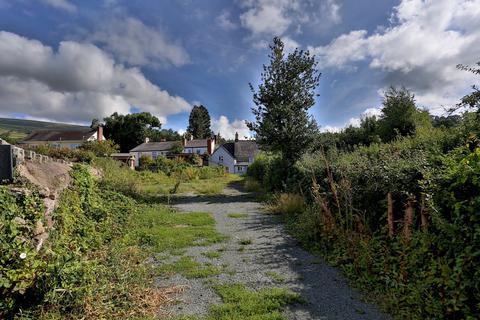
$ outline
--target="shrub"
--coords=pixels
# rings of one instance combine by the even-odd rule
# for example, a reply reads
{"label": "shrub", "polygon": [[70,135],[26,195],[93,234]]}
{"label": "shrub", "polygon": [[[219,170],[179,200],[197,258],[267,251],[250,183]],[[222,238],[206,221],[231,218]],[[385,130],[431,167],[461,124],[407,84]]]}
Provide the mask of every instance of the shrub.
{"label": "shrub", "polygon": [[99,140],[94,140],[92,141],[85,141],[79,148],[80,150],[93,152],[97,157],[106,157],[111,155],[111,154],[119,151],[119,147],[114,141],[110,140],[98,141]]}
{"label": "shrub", "polygon": [[301,195],[289,193],[281,193],[274,196],[270,203],[266,207],[266,211],[273,214],[297,215],[303,212],[306,208],[306,204],[305,199]]}

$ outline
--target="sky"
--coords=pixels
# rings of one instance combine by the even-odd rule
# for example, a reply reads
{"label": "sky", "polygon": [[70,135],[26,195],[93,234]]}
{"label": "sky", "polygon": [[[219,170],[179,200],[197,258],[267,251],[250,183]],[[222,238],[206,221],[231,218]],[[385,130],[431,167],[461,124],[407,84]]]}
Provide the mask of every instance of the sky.
{"label": "sky", "polygon": [[457,64],[472,65],[480,60],[480,0],[229,0],[162,0],[0,0],[0,116],[86,124],[93,118],[102,118],[116,112],[123,113],[146,111],[159,117],[164,127],[182,131],[187,127],[189,112],[194,105],[203,104],[211,113],[213,130],[228,138],[238,131],[241,136],[250,136],[244,120],[251,121],[252,94],[248,85],[258,86],[263,64],[268,63],[268,45],[275,35],[282,38],[287,52],[298,48],[315,54],[321,76],[316,103],[310,111],[323,130],[338,130],[347,125],[358,125],[361,116],[380,113],[382,92],[390,86],[404,86],[414,92],[418,107],[429,109],[432,114],[441,114],[467,93],[475,82],[473,75],[456,69]]}

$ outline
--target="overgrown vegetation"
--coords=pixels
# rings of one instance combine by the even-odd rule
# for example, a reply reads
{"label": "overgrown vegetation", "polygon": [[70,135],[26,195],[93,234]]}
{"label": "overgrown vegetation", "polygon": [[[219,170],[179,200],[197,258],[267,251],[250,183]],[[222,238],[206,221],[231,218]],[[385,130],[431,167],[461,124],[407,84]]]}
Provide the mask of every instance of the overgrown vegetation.
{"label": "overgrown vegetation", "polygon": [[[315,143],[304,148],[305,155],[291,166],[285,163],[282,151],[259,156],[248,170],[249,179],[256,179],[266,191],[273,192],[266,209],[273,213],[283,213],[289,229],[305,247],[324,256],[329,262],[342,268],[357,286],[372,294],[392,315],[407,319],[444,318],[449,319],[475,319],[480,317],[480,219],[480,144],[478,138],[480,130],[478,87],[473,86],[473,93],[464,97],[452,111],[471,111],[461,114],[435,118],[415,105],[414,95],[406,89],[391,88],[385,92],[381,115],[363,118],[359,128],[349,127],[338,133],[318,133]],[[288,123],[288,114],[277,116],[277,121]],[[461,66],[459,68],[480,74],[480,69]],[[262,118],[257,117],[257,126],[263,127]],[[274,151],[277,140],[273,140],[269,150]],[[288,75],[297,77],[293,69]],[[283,137],[280,131],[275,137]]]}
{"label": "overgrown vegetation", "polygon": [[[0,316],[8,318],[15,317],[25,319],[90,318],[118,319],[123,318],[153,317],[167,300],[168,290],[156,288],[154,281],[160,270],[148,259],[153,253],[178,254],[186,247],[216,243],[225,239],[215,229],[213,217],[205,213],[177,213],[160,204],[144,202],[140,203],[136,199],[144,200],[135,185],[141,174],[128,169],[117,162],[106,159],[96,159],[96,164],[103,168],[103,178],[97,181],[91,175],[87,165],[76,164],[71,172],[73,184],[63,192],[60,203],[53,216],[55,228],[50,230],[49,239],[38,252],[35,248],[38,225],[44,218],[42,201],[36,192],[14,194],[6,187],[0,187],[0,205],[3,209],[0,222],[0,280]],[[185,271],[190,277],[205,277],[221,271],[208,265],[199,268],[195,264],[195,268]]]}

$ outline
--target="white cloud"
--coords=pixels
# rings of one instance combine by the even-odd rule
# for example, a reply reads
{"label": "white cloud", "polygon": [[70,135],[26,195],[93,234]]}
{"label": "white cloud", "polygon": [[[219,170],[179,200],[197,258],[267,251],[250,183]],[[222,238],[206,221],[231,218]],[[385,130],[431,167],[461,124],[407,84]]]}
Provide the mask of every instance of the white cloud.
{"label": "white cloud", "polygon": [[249,39],[257,49],[264,47],[262,44],[267,38],[269,41],[272,36],[284,36],[290,32],[301,33],[303,26],[309,26],[314,30],[324,30],[333,25],[340,23],[341,19],[340,12],[340,7],[335,0],[310,1],[306,0],[248,0],[241,3],[245,11],[239,16],[241,25],[252,33]]}
{"label": "white cloud", "polygon": [[139,69],[126,67],[117,63],[106,53],[94,45],[69,41],[61,42],[56,53],[51,47],[43,45],[40,41],[25,38],[13,33],[0,31],[0,107],[3,113],[22,113],[39,118],[66,121],[88,121],[94,117],[100,118],[109,115],[113,112],[128,113],[132,106],[155,115],[165,122],[168,115],[190,110],[190,104],[180,97],[171,95],[146,79]]}
{"label": "white cloud", "polygon": [[239,120],[235,119],[232,123],[226,116],[222,115],[217,119],[212,119],[211,124],[212,129],[215,134],[219,132],[222,137],[226,139],[235,139],[235,133],[238,132],[240,138],[242,139],[245,137],[249,138],[251,135],[250,131],[247,126],[244,120]]}
{"label": "white cloud", "polygon": [[365,30],[356,30],[338,37],[325,46],[310,48],[319,58],[322,65],[339,68],[352,67],[352,63],[360,61],[369,61],[370,68],[383,71],[386,75],[384,81],[386,85],[405,85],[415,92],[419,103],[428,103],[428,107],[437,108],[443,103],[455,101],[466,90],[473,80],[473,76],[465,72],[457,70],[455,66],[460,63],[467,64],[475,63],[480,56],[480,0],[437,0],[433,1],[411,0],[403,0],[393,11],[391,19],[392,24],[369,36]]}
{"label": "white cloud", "polygon": [[40,0],[47,5],[70,12],[75,12],[76,10],[77,9],[75,5],[71,3],[67,0]]}
{"label": "white cloud", "polygon": [[299,43],[289,37],[283,37],[282,40],[284,44],[284,49],[286,53],[290,53],[294,51],[296,49],[301,47]]}
{"label": "white cloud", "polygon": [[367,117],[371,117],[373,116],[377,117],[377,118],[381,116],[382,112],[381,113],[381,108],[367,108],[361,113],[360,117],[353,117],[348,120],[343,126],[330,126],[332,125],[323,126],[320,128],[322,132],[339,132],[346,128],[347,127],[351,126],[356,127],[360,127],[361,123],[361,120]]}
{"label": "white cloud", "polygon": [[224,9],[216,19],[216,23],[223,29],[229,31],[227,30],[232,30],[237,28],[237,25],[233,22],[231,21],[230,12],[225,10]]}
{"label": "white cloud", "polygon": [[190,58],[187,52],[180,44],[172,42],[159,30],[145,25],[142,21],[132,17],[113,18],[106,22],[101,23],[99,29],[94,32],[88,39],[94,42],[102,45],[104,49],[112,53],[123,62],[135,65],[164,66],[172,65],[177,66],[181,66],[190,62]]}

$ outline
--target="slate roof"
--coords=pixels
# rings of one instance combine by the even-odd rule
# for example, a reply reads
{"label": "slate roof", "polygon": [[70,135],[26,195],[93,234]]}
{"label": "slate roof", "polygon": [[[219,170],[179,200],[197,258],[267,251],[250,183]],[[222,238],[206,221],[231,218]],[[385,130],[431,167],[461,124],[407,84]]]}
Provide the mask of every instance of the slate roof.
{"label": "slate roof", "polygon": [[195,139],[193,140],[187,140],[185,146],[185,148],[198,148],[207,147],[208,143],[207,144],[207,139]]}
{"label": "slate roof", "polygon": [[30,141],[71,141],[86,140],[92,136],[97,131],[89,129],[90,130],[40,130],[34,131],[22,140],[21,143],[27,143]]}
{"label": "slate roof", "polygon": [[251,140],[240,140],[240,141],[224,143],[222,146],[235,158],[238,159],[243,159],[255,156],[259,151],[259,150],[258,146],[256,142]]}
{"label": "slate roof", "polygon": [[129,151],[132,152],[137,152],[156,151],[166,151],[171,150],[176,143],[181,143],[181,141],[166,141],[162,142],[153,142],[143,143]]}

